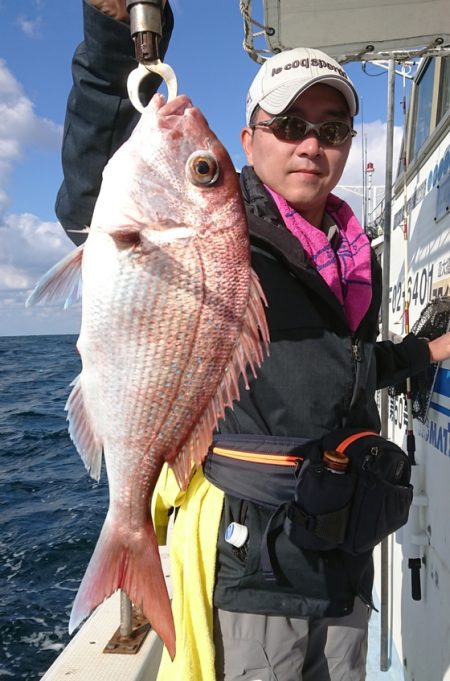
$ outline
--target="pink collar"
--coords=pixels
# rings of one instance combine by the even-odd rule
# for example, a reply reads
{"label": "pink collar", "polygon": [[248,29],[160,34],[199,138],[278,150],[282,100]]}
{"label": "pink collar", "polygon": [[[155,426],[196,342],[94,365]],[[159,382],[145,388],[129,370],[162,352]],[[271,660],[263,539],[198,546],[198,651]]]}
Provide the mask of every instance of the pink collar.
{"label": "pink collar", "polygon": [[333,194],[329,194],[325,210],[335,221],[339,232],[337,247],[335,252],[325,233],[308,222],[280,195],[266,186],[267,190],[274,200],[288,230],[298,238],[313,265],[326,282],[342,306],[351,331],[355,332],[370,306],[372,296],[371,255],[370,243],[359,222],[348,204]]}

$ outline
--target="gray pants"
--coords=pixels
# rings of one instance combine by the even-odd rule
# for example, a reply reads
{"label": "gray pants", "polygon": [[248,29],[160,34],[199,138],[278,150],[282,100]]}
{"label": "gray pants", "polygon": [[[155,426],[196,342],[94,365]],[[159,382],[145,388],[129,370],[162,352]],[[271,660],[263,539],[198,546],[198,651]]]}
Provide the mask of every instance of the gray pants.
{"label": "gray pants", "polygon": [[364,681],[367,655],[368,625],[371,610],[357,597],[353,612],[348,616],[337,618],[292,618],[236,613],[216,609],[214,613],[214,636],[216,652],[216,681]]}

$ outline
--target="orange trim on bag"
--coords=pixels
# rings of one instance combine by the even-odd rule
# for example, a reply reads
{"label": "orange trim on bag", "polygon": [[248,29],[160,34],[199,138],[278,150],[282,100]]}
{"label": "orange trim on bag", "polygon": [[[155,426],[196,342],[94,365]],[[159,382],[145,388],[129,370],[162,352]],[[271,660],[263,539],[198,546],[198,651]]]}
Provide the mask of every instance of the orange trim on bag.
{"label": "orange trim on bag", "polygon": [[246,452],[226,449],[214,446],[211,450],[214,454],[244,461],[261,464],[268,464],[286,466],[295,466],[299,461],[303,461],[304,457],[302,457],[291,455],[278,455],[271,453]]}
{"label": "orange trim on bag", "polygon": [[347,447],[349,446],[355,441],[363,437],[370,435],[374,435],[378,436],[378,434],[372,431],[365,431],[356,433],[348,437],[344,440],[336,447],[336,451],[341,452],[339,453],[344,453]]}
{"label": "orange trim on bag", "polygon": [[[261,453],[226,449],[215,445],[212,449],[213,454],[243,461],[260,464],[266,464],[284,466],[295,466],[299,461],[303,461],[304,457],[292,455],[278,455],[274,453]],[[375,431],[363,431],[354,434],[348,437],[339,444],[334,451],[344,454],[346,449],[354,442],[366,436],[379,436]]]}

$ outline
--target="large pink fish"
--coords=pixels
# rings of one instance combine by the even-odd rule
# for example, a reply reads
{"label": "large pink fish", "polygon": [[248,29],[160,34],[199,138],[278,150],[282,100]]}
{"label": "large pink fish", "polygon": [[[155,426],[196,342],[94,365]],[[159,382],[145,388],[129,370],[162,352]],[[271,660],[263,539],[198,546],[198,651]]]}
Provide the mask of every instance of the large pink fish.
{"label": "large pink fish", "polygon": [[168,103],[159,95],[155,95],[130,138],[108,162],[86,242],[55,267],[39,282],[28,303],[74,297],[80,268],[82,277],[82,326],[77,346],[82,359],[82,372],[75,380],[67,405],[70,435],[91,475],[98,480],[103,450],[108,474],[110,498],[108,513],[94,552],[74,602],[69,626],[72,631],[99,604],[119,587],[141,608],[173,657],[175,653],[174,625],[148,504],[164,461],[173,467],[180,486],[187,486],[193,465],[202,463],[219,417],[238,395],[238,377],[261,363],[268,337],[261,290],[250,265],[247,223],[236,174],[230,158],[198,109],[183,95]]}

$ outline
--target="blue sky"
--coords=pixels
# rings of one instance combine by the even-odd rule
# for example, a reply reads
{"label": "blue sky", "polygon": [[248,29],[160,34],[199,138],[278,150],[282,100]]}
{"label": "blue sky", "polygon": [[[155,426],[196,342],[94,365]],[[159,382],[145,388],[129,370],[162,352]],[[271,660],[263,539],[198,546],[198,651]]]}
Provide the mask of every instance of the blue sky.
{"label": "blue sky", "polygon": [[[54,200],[62,178],[60,154],[66,100],[71,86],[71,57],[76,46],[82,39],[82,0],[0,0],[0,335],[14,335],[52,333],[77,333],[79,329],[79,309],[64,311],[57,307],[25,309],[24,302],[29,291],[44,272],[73,247],[54,216]],[[227,148],[237,168],[245,164],[239,141],[239,132],[244,122],[245,100],[247,89],[259,66],[243,50],[243,23],[239,10],[239,0],[208,2],[204,0],[174,0],[175,29],[166,59],[176,70],[180,92],[187,93],[206,116],[211,126]],[[367,69],[377,77],[365,75],[359,63],[345,67],[362,97],[367,158],[375,164],[374,185],[382,185],[384,180],[384,135],[386,115],[386,72],[371,64]],[[362,181],[361,133],[355,140],[346,172],[341,182],[345,185],[360,185]],[[357,196],[341,190],[341,195],[359,209]],[[401,81],[397,78],[396,106],[400,113]],[[361,119],[359,115],[355,125],[360,132]]]}

